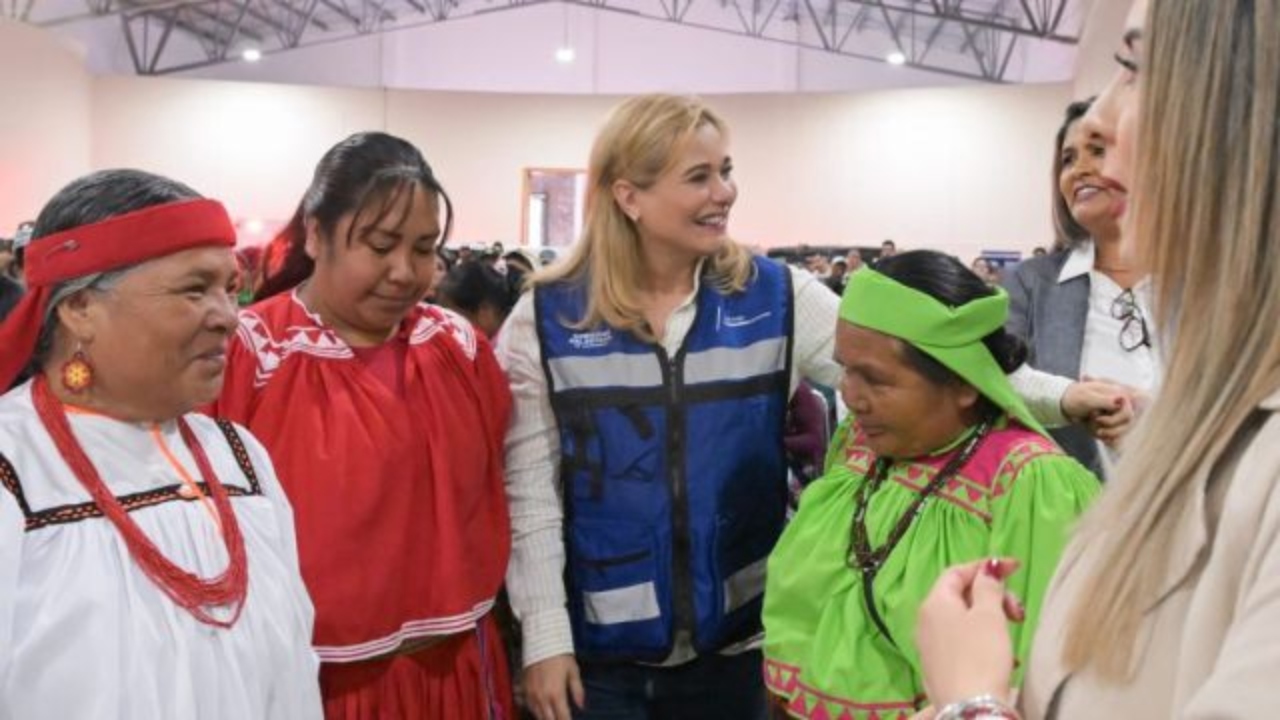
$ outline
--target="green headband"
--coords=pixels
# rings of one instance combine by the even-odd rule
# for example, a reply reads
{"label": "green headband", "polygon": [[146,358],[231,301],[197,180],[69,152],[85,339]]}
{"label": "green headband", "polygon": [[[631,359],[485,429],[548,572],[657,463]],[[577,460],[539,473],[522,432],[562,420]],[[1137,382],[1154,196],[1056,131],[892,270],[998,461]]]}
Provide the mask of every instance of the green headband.
{"label": "green headband", "polygon": [[982,341],[984,337],[1004,326],[1008,313],[1008,295],[998,287],[994,295],[977,299],[958,307],[949,307],[931,296],[906,286],[870,268],[863,268],[851,276],[844,292],[839,314],[842,320],[901,339],[927,354],[958,375],[1006,413],[1037,433],[1047,435],[1014,390],[1005,373]]}

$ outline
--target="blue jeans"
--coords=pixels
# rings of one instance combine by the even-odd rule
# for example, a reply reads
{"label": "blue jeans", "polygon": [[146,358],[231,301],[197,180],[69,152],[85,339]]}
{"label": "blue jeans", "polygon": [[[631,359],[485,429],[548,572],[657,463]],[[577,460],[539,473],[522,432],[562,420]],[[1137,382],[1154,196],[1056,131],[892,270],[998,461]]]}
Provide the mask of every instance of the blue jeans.
{"label": "blue jeans", "polygon": [[583,663],[580,667],[585,690],[586,708],[573,713],[575,720],[764,720],[768,717],[762,667],[762,656],[758,650],[732,656],[708,655],[676,667],[654,667],[629,663]]}

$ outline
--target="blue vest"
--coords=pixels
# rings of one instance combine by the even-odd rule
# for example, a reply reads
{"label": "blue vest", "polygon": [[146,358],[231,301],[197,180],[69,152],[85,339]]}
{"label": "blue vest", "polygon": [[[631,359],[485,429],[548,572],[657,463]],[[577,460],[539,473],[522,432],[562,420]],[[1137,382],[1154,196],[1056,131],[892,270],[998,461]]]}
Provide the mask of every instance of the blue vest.
{"label": "blue vest", "polygon": [[783,435],[790,375],[793,316],[790,276],[786,269],[766,259],[755,259],[755,274],[745,291],[725,296],[704,280],[696,299],[696,319],[678,352],[671,358],[661,346],[603,326],[578,330],[568,326],[585,316],[585,288],[567,284],[539,287],[534,294],[539,341],[561,443],[568,600],[577,653],[582,659],[660,661],[670,654],[677,631],[688,633],[698,653],[713,652],[759,633],[766,558],[783,530],[787,497]]}

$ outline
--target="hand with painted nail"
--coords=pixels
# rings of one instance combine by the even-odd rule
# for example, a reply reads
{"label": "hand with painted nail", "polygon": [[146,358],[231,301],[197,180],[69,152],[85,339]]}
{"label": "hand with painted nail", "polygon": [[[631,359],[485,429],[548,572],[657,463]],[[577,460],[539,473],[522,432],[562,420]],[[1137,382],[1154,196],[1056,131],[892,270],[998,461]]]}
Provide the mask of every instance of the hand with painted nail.
{"label": "hand with painted nail", "polygon": [[944,707],[952,703],[983,694],[1009,698],[1014,663],[1013,648],[1007,626],[1008,621],[1020,621],[1026,615],[1020,603],[1006,593],[1004,580],[1018,568],[1015,560],[990,559],[951,568],[941,576],[921,607],[916,638],[929,699],[934,707]]}
{"label": "hand with painted nail", "polygon": [[1083,379],[1070,385],[1064,394],[1061,402],[1064,415],[1073,422],[1083,424],[1095,438],[1110,445],[1114,445],[1127,434],[1132,427],[1141,408],[1147,399],[1147,395],[1136,389],[1117,383],[1085,376]]}
{"label": "hand with painted nail", "polygon": [[1122,402],[1128,395],[1124,386],[1086,376],[1068,386],[1061,399],[1061,408],[1064,416],[1073,423],[1085,423],[1096,415],[1114,413],[1120,409]]}
{"label": "hand with painted nail", "polygon": [[1137,417],[1137,408],[1134,401],[1130,397],[1126,396],[1117,401],[1117,406],[1114,411],[1106,413],[1094,413],[1084,424],[1093,437],[1111,447],[1115,448],[1123,438],[1131,429]]}

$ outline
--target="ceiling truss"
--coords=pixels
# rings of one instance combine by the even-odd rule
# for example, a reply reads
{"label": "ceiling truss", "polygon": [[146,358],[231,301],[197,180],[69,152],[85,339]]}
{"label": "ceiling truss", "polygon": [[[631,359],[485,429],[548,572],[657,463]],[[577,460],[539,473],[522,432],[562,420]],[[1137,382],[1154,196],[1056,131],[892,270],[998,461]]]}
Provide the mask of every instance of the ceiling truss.
{"label": "ceiling truss", "polygon": [[[1071,0],[78,0],[77,12],[41,16],[43,0],[0,0],[0,14],[38,25],[51,26],[116,16],[137,74],[159,75],[237,60],[242,49],[252,46],[265,55],[382,32],[444,22],[458,18],[553,2],[729,33],[864,59],[884,60],[887,49],[897,49],[909,67],[995,83],[1010,81],[1011,62],[1020,43],[1078,43],[1078,29],[1063,27]],[[175,51],[175,33],[197,42],[199,53]]]}

